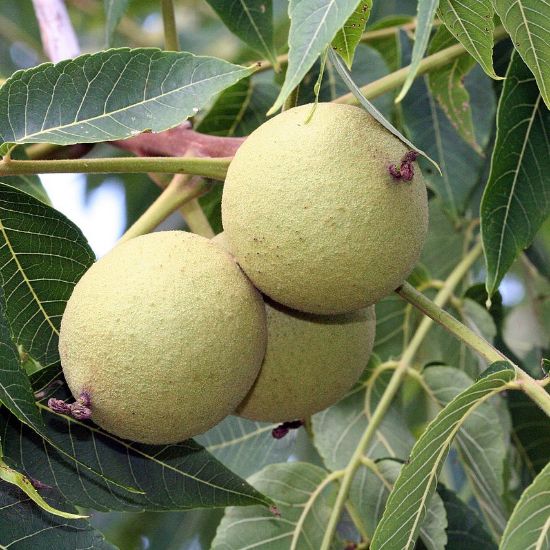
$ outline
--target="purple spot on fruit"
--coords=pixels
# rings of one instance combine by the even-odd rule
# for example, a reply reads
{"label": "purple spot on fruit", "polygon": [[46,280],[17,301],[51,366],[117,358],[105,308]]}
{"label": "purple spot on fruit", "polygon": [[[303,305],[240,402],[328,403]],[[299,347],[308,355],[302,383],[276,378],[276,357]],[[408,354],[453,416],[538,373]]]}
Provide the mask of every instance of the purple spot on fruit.
{"label": "purple spot on fruit", "polygon": [[396,180],[411,181],[414,176],[414,168],[412,163],[415,162],[418,156],[418,152],[411,150],[406,153],[402,159],[399,169],[395,164],[391,164],[388,168],[388,173]]}

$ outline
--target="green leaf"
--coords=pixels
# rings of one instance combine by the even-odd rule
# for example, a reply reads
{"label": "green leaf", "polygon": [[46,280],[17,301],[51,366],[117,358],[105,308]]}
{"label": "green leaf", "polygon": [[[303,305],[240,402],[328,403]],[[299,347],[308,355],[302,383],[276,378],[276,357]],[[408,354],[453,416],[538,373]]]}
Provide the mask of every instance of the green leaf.
{"label": "green leaf", "polygon": [[[368,533],[373,534],[382,516],[387,499],[402,467],[398,462],[391,460],[381,460],[374,465],[375,470],[362,466],[357,472],[350,491],[350,499],[361,515]],[[447,538],[445,530],[447,526],[446,514],[442,500],[435,494],[429,505],[426,517],[420,528],[419,534],[426,547],[430,550],[442,550],[446,547]]]}
{"label": "green leaf", "polygon": [[223,192],[223,185],[218,184],[213,186],[209,192],[199,198],[199,203],[205,214],[206,215],[213,230],[217,234],[223,232],[223,229],[221,213],[221,204]]}
{"label": "green leaf", "polygon": [[106,47],[110,46],[112,42],[114,32],[124,14],[128,7],[129,0],[103,0],[106,18],[105,31],[105,43]]}
{"label": "green leaf", "polygon": [[278,97],[269,111],[268,115],[275,113],[283,104],[286,99],[307,73],[320,55],[331,42],[340,28],[342,28],[357,6],[357,0],[290,0],[289,7],[289,14],[291,23],[288,41],[289,47],[288,65],[285,80]]}
{"label": "green leaf", "polygon": [[327,471],[308,463],[296,462],[268,466],[247,480],[258,490],[272,498],[279,512],[280,516],[267,509],[255,506],[246,508],[227,508],[210,550],[227,550],[231,548],[239,549],[260,547],[272,550],[304,549],[313,550],[320,548],[325,528],[329,518],[336,494],[333,484],[319,491],[320,495],[314,495],[327,477]]}
{"label": "green leaf", "polygon": [[491,169],[481,204],[481,230],[487,267],[486,287],[490,296],[494,293],[519,252],[531,243],[537,231],[550,212],[549,176],[550,172],[550,140],[547,133],[550,123],[550,112],[546,109],[531,73],[518,54],[514,53],[509,67],[499,103],[497,115],[497,134],[491,162]]}
{"label": "green leaf", "polygon": [[[38,175],[21,175],[19,176],[3,176],[2,182],[7,184],[35,197],[40,201],[48,205],[52,205],[47,193]],[[12,152],[10,157],[14,160],[29,160],[27,155],[22,147],[17,147]]]}
{"label": "green leaf", "polygon": [[0,273],[6,304],[5,312],[15,343],[43,366],[53,365],[59,361],[58,346],[59,325],[67,301],[76,283],[94,261],[94,255],[80,230],[63,215],[28,194],[0,182]]}
{"label": "green leaf", "polygon": [[490,78],[498,78],[494,71],[492,58],[494,25],[493,21],[494,9],[491,0],[440,0],[439,9],[439,15],[447,28],[481,66]]}
{"label": "green leaf", "polygon": [[412,548],[418,535],[419,526],[424,516],[426,508],[436,488],[438,476],[456,433],[470,414],[487,399],[501,391],[516,375],[514,369],[506,362],[497,362],[487,369],[480,379],[465,391],[461,393],[448,404],[429,425],[413,448],[408,462],[402,469],[387,503],[383,517],[376,530],[371,545],[371,549],[408,550]]}
{"label": "green leaf", "polygon": [[546,465],[548,461],[548,449],[550,445],[550,424],[546,415],[531,399],[522,392],[516,391],[510,393],[507,400],[512,419],[514,442],[526,467],[530,478],[533,479]]}
{"label": "green leaf", "polygon": [[[459,312],[462,322],[480,335],[490,343],[494,342],[497,332],[495,322],[490,312],[486,309],[485,304],[481,305],[470,298],[464,297],[462,303],[462,307]],[[486,362],[482,359],[462,342],[460,342],[460,354],[463,359],[461,366],[463,371],[473,378],[476,378],[486,366]],[[459,364],[459,361],[454,364]]]}
{"label": "green leaf", "polygon": [[209,549],[216,532],[217,527],[221,520],[224,509],[196,509],[183,512],[150,512],[122,514],[118,512],[94,514],[91,520],[92,525],[101,531],[109,541],[122,550],[145,550],[144,546],[152,550],[204,550]]}
{"label": "green leaf", "polygon": [[[351,73],[351,77],[358,86],[363,86],[388,74],[388,68],[383,57],[379,52],[365,44],[361,43],[357,46],[355,59]],[[319,92],[319,101],[327,102],[332,101],[349,92],[349,88],[343,80],[338,75],[334,64],[328,61],[325,67],[325,77],[322,82]],[[299,105],[315,102],[314,86],[312,83],[316,81],[319,73],[320,65],[318,60],[301,82],[298,100]],[[375,99],[372,103],[389,119],[393,109],[393,103],[390,97],[386,95]]]}
{"label": "green leaf", "polygon": [[466,239],[468,236],[465,231],[464,227],[458,227],[452,223],[448,216],[445,215],[444,204],[442,200],[436,198],[429,201],[429,209],[430,229],[428,233],[426,242],[420,258],[421,263],[428,268],[432,278],[444,280],[451,272],[455,267],[459,259],[463,257],[467,243]]}
{"label": "green leaf", "polygon": [[438,5],[440,0],[418,0],[418,10],[414,44],[412,54],[410,68],[403,86],[396,99],[396,102],[400,102],[405,96],[409,90],[416,76],[419,64],[423,57],[427,47],[433,23]]}
{"label": "green leaf", "polygon": [[[431,93],[435,98],[453,126],[464,140],[480,154],[482,154],[482,149],[477,143],[474,128],[470,103],[470,95],[463,82],[465,76],[475,66],[475,59],[467,55],[458,57],[449,64],[429,74],[427,79]],[[430,43],[429,54],[435,53],[457,42],[444,26],[440,26]]]}
{"label": "green leaf", "polygon": [[214,104],[195,129],[202,133],[220,136],[247,136],[266,120],[265,113],[277,96],[277,88],[274,84],[262,82],[247,78],[226,89],[219,95]]}
{"label": "green leaf", "polygon": [[390,132],[394,135],[410,148],[416,151],[434,165],[434,166],[440,172],[439,165],[425,153],[412,143],[387,120],[376,108],[371,102],[364,97],[360,89],[354,82],[351,76],[335,53],[331,49],[328,56],[335,67],[343,81],[366,111]]}
{"label": "green leaf", "polygon": [[194,438],[222,463],[238,475],[247,478],[269,464],[286,461],[294,449],[295,438],[292,433],[280,440],[273,438],[271,433],[277,424],[255,422],[234,416],[229,416],[219,424],[204,434]]}
{"label": "green leaf", "polygon": [[[503,481],[504,463],[508,441],[506,440],[498,412],[491,402],[482,404],[467,417],[456,437],[456,443],[462,463],[478,504],[485,517],[486,524],[499,539],[506,524],[507,515],[502,497],[504,490]],[[440,406],[444,407],[472,384],[472,379],[456,368],[435,366],[424,369],[423,378]]]}
{"label": "green leaf", "polygon": [[[376,38],[368,41],[369,46],[378,51],[383,57],[391,71],[395,71],[400,68],[401,58],[401,42],[399,37],[400,31],[396,30],[393,36]],[[408,16],[389,16],[373,24],[368,26],[368,31],[372,31],[384,29],[391,27],[404,25],[411,22],[412,18]]]}
{"label": "green leaf", "polygon": [[[272,504],[268,500],[220,463],[200,445],[190,440],[175,445],[157,446],[143,445],[118,439],[90,423],[79,422],[69,417],[52,413],[41,403],[45,427],[42,432],[55,447],[48,444],[18,421],[4,409],[0,409],[0,437],[3,441],[5,462],[11,467],[23,472],[47,485],[57,487],[67,501],[73,504],[101,511],[112,510],[134,511],[151,510],[184,510],[197,507],[220,507],[231,505]],[[61,373],[56,367],[43,370],[32,376],[33,387],[42,403],[51,397],[64,400],[72,399],[67,387],[61,383]],[[135,488],[130,492],[127,487]]]}
{"label": "green leaf", "polygon": [[[43,510],[35,505],[30,497],[14,486],[7,484],[1,484],[0,492],[0,547],[16,550],[28,550],[41,548],[64,549],[77,549],[92,548],[96,550],[115,550],[114,546],[105,541],[103,535],[84,520],[68,521]],[[51,507],[58,508],[66,505],[61,498],[51,495],[51,489],[46,489],[48,502]]]}
{"label": "green leaf", "polygon": [[448,522],[447,531],[448,540],[447,547],[450,550],[497,550],[497,546],[487,532],[481,520],[478,516],[476,511],[471,508],[458,498],[454,492],[439,484],[437,490],[437,492],[442,499],[445,507]]}
{"label": "green leaf", "polygon": [[269,60],[272,64],[277,65],[276,54],[273,41],[273,9],[271,0],[207,0],[210,5],[214,9],[228,29],[236,35],[260,55]]}
{"label": "green leaf", "polygon": [[250,77],[240,80],[240,81],[221,92],[210,109],[196,127],[196,130],[202,133],[219,136],[230,136],[234,135],[234,128],[239,123],[242,116],[242,112],[246,109],[252,86],[252,80]]}
{"label": "green leaf", "polygon": [[3,289],[0,290],[0,402],[20,420],[30,426],[42,425],[42,420],[35,402],[34,393],[28,376],[22,366],[18,351],[12,340],[8,324],[5,315],[5,307]]}
{"label": "green leaf", "polygon": [[0,141],[17,143],[32,143],[43,142],[64,145],[124,139],[145,131],[159,132],[178,125],[181,121],[195,114],[214,95],[251,73],[253,69],[240,66],[212,57],[200,57],[184,52],[166,52],[152,48],[133,49],[121,48],[84,55],[55,64],[47,63],[34,68],[15,72],[0,89]]}
{"label": "green leaf", "polygon": [[50,199],[41,182],[40,179],[37,175],[23,175],[19,176],[3,176],[2,182],[12,187],[20,190],[32,196],[47,205],[51,205]]}
{"label": "green leaf", "polygon": [[530,486],[525,490],[513,511],[500,544],[499,550],[522,550],[527,549],[542,550],[550,548],[550,462],[538,475]]}
{"label": "green leaf", "polygon": [[[458,222],[465,211],[472,192],[479,180],[484,164],[484,159],[471,148],[459,135],[433,97],[428,91],[426,76],[416,80],[411,89],[411,93],[406,96],[402,103],[404,125],[411,140],[426,151],[438,164],[442,171],[442,175],[437,174],[423,159],[419,159],[421,168],[431,187],[442,199],[447,213],[453,222]],[[475,68],[467,77],[465,81],[467,90],[472,86],[471,101],[477,141],[482,147],[486,145],[492,129],[495,100],[491,80],[479,69]]]}
{"label": "green leaf", "polygon": [[550,64],[550,22],[550,4],[545,0],[517,0],[513,2],[509,0],[493,0],[494,7],[501,20],[503,25],[508,32],[516,49],[535,77],[537,84],[547,108],[550,108],[550,72],[548,68]]}
{"label": "green leaf", "polygon": [[348,69],[351,69],[356,48],[359,43],[369,17],[372,6],[372,0],[362,0],[344,25],[338,32],[332,42],[333,49],[340,55],[347,65]]}
{"label": "green leaf", "polygon": [[65,512],[54,507],[47,503],[41,496],[28,478],[22,474],[10,468],[0,459],[0,479],[17,487],[22,491],[36,504],[43,510],[53,515],[67,519],[82,519],[88,516]]}
{"label": "green leaf", "polygon": [[[346,395],[340,402],[316,414],[312,418],[315,445],[323,459],[324,464],[331,470],[341,469],[347,465],[363,434],[386,386],[391,372],[377,370],[381,362],[376,356],[372,356],[367,369],[361,379]],[[413,445],[414,440],[396,406],[392,405],[385,415],[369,448],[365,450],[365,455],[371,458],[393,457],[405,460]]]}
{"label": "green leaf", "polygon": [[[444,213],[440,199],[436,198],[429,201],[429,209],[430,229],[421,256],[419,265],[428,270],[430,279],[446,279],[464,253],[468,246],[467,235],[464,224],[460,226],[454,225]],[[398,358],[411,337],[421,317],[415,312],[413,308],[395,294],[383,299],[376,304],[376,317],[377,321],[374,351],[384,360]],[[443,355],[431,355],[434,350],[433,342],[437,344],[438,349],[447,352],[450,345],[453,352],[460,349],[460,343],[443,329],[439,330],[437,324],[430,331],[427,337],[430,348],[430,357],[417,359],[418,364],[435,360],[443,360]],[[415,286],[418,284],[409,277],[409,282]],[[452,358],[459,358],[458,354]],[[423,345],[419,351],[423,351]]]}
{"label": "green leaf", "polygon": [[376,333],[373,351],[383,359],[395,358],[399,357],[406,344],[406,339],[410,336],[409,318],[405,316],[408,308],[406,303],[398,295],[391,295],[375,303],[376,315]]}

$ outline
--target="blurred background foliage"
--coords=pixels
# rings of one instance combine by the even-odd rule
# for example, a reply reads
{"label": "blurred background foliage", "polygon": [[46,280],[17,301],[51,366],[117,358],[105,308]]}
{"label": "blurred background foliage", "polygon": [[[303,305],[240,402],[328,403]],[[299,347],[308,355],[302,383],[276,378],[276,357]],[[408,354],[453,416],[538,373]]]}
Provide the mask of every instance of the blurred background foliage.
{"label": "blurred background foliage", "polygon": [[[416,284],[428,289],[448,275],[478,230],[479,203],[489,170],[490,150],[493,142],[495,109],[501,85],[476,68],[465,77],[465,87],[470,90],[476,139],[484,152],[476,152],[461,138],[429,94],[427,78],[419,78],[403,102],[395,105],[393,91],[375,100],[376,106],[417,144],[440,162],[451,185],[450,197],[432,168],[423,165],[432,187],[430,234],[419,266],[413,275]],[[506,349],[537,377],[541,377],[540,361],[550,347],[550,221],[546,222],[532,245],[506,275],[489,313],[485,308],[484,265],[480,259],[452,301],[452,311],[501,348]],[[135,221],[159,194],[159,188],[145,175],[107,175],[69,176],[52,175],[43,179],[54,205],[74,220],[82,228],[98,254],[105,253],[127,227]],[[207,548],[214,535],[223,510],[196,510],[188,512],[150,513],[95,513],[93,522],[122,550],[201,550]],[[269,70],[239,83],[212,100],[212,107],[199,112],[194,123],[198,130],[218,135],[245,136],[265,120],[265,114],[277,95],[281,75]],[[228,30],[205,0],[179,0],[176,4],[181,49],[245,64],[259,57]],[[45,61],[31,0],[1,0],[0,5],[0,77]],[[406,64],[410,51],[410,38],[404,31],[397,37],[363,44],[358,48],[352,73],[357,85],[368,83]],[[114,35],[112,46],[163,46],[163,34],[159,3],[148,0],[132,0]],[[376,352],[382,360],[398,356],[420,318],[397,297],[389,297],[377,306],[378,324]],[[478,374],[477,361],[460,343],[435,326],[417,354],[416,362],[454,365],[474,377]],[[105,14],[102,0],[66,0],[83,53],[105,48]],[[406,21],[416,13],[416,3],[410,0],[375,1],[366,30]],[[322,465],[320,457],[303,430],[286,437],[269,461],[300,460]],[[418,433],[430,404],[419,401],[421,394],[413,382],[406,383],[401,393],[401,407],[413,433]],[[289,24],[286,0],[274,0],[274,24],[277,53],[284,54]],[[442,480],[467,501],[471,500],[465,474],[456,461],[449,460]],[[527,460],[519,470],[510,466],[522,461],[521,453],[511,449],[507,458],[510,506],[515,502],[514,487],[521,488],[521,480],[512,479],[518,470],[527,478],[532,477]],[[214,184],[201,201],[216,231],[222,230],[219,209],[221,184]],[[328,65],[320,93],[320,100],[327,101],[348,91]],[[533,413],[522,394],[515,395],[508,410],[501,406],[503,422],[514,423],[519,409],[523,415]],[[316,64],[303,82],[298,102],[311,102],[320,64]],[[503,74],[510,55],[510,44],[503,40],[495,49],[495,67],[498,74]],[[94,146],[90,156],[106,156],[123,154],[113,147],[103,144]],[[264,464],[240,457],[244,478]],[[185,228],[177,212],[161,228]],[[531,436],[518,428],[513,433],[516,443]],[[268,431],[258,444],[272,444]],[[236,458],[226,457],[229,468],[236,468]],[[234,428],[246,433],[245,422]],[[434,122],[438,123],[438,135],[434,135]]]}

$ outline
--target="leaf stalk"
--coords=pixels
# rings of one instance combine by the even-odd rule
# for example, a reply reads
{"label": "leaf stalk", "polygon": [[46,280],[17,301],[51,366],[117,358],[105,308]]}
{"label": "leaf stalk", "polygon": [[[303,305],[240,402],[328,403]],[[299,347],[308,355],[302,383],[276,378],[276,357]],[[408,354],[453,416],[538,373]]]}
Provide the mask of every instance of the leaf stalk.
{"label": "leaf stalk", "polygon": [[123,157],[121,158],[65,159],[59,160],[12,160],[8,163],[0,160],[0,176],[25,175],[47,173],[159,173],[179,174],[183,173],[202,176],[223,181],[232,158],[226,157],[218,158],[196,157]]}
{"label": "leaf stalk", "polygon": [[202,180],[196,181],[193,177],[186,174],[177,174],[172,179],[168,185],[161,194],[129,229],[124,234],[121,238],[118,243],[119,244],[136,237],[150,232],[154,229],[169,216],[184,205],[189,203],[195,199],[203,193],[205,189],[205,185]]}
{"label": "leaf stalk", "polygon": [[516,369],[516,380],[507,386],[511,389],[522,389],[550,418],[550,396],[541,382],[534,379],[483,338],[426,297],[409,284],[407,282],[395,291],[403,298],[446,329],[489,362],[506,361]]}

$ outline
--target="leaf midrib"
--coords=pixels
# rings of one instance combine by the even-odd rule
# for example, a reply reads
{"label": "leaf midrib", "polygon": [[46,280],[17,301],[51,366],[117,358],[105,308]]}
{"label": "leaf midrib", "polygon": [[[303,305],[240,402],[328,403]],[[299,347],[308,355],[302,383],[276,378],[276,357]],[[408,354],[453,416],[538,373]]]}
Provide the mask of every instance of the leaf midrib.
{"label": "leaf midrib", "polygon": [[544,550],[542,544],[546,542],[546,536],[550,530],[550,517],[549,517],[542,527],[540,535],[536,541],[536,545],[534,550]]}

